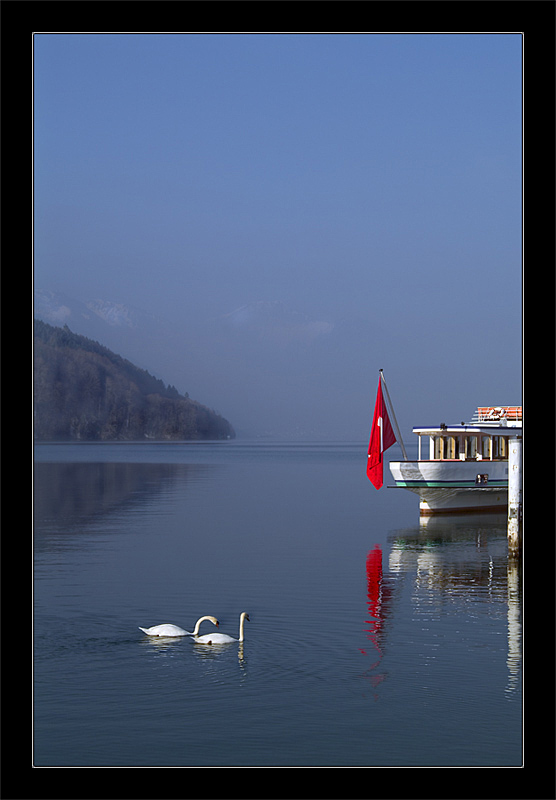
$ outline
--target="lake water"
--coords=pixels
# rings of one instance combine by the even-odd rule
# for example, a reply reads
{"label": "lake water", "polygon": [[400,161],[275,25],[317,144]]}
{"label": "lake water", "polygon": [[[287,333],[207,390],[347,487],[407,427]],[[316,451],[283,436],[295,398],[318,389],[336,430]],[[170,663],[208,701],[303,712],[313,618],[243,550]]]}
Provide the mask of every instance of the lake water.
{"label": "lake water", "polygon": [[[417,495],[387,487],[391,477],[385,468],[385,485],[378,493],[365,476],[366,447],[347,444],[265,444],[234,441],[215,443],[38,445],[35,454],[34,605],[34,765],[40,766],[519,766],[522,762],[521,599],[519,574],[508,561],[504,517],[433,520],[420,527]],[[208,613],[220,619],[220,631],[237,637],[240,612],[248,611],[244,643],[201,648],[189,639],[151,640],[137,628],[171,621],[191,631],[197,618]],[[201,634],[217,630],[204,622]]]}

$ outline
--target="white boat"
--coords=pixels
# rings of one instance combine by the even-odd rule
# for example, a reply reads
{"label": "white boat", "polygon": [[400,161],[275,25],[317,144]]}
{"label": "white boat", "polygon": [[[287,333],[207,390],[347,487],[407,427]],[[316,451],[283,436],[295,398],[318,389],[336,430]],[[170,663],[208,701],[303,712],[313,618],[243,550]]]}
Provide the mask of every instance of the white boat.
{"label": "white boat", "polygon": [[504,512],[508,503],[508,465],[509,439],[522,435],[522,406],[489,406],[478,408],[470,422],[452,426],[424,427],[413,428],[413,432],[418,436],[418,460],[391,461],[389,466],[397,488],[403,488],[418,494],[420,498],[420,516],[426,516],[442,513],[456,514],[467,513]]}

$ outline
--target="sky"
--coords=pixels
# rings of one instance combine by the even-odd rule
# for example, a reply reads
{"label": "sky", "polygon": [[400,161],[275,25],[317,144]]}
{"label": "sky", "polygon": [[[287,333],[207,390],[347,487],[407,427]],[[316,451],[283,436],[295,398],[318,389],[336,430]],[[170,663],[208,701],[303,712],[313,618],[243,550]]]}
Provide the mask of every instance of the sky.
{"label": "sky", "polygon": [[383,369],[402,434],[411,441],[411,427],[470,419],[476,406],[521,403],[522,284],[522,38],[520,33],[156,33],[36,34],[34,40],[34,289],[59,291],[85,302],[93,298],[129,305],[162,320],[169,335],[128,342],[122,355],[227,417],[240,435],[365,440],[371,424],[379,369]]}

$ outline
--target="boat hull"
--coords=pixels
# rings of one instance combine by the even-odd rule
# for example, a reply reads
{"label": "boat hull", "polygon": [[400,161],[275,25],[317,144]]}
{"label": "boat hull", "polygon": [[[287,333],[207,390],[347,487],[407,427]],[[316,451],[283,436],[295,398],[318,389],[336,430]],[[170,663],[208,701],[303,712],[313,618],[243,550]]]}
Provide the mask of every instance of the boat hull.
{"label": "boat hull", "polygon": [[390,470],[395,481],[395,488],[403,488],[417,494],[420,499],[420,515],[447,514],[482,513],[490,512],[499,513],[507,507],[508,499],[508,461],[449,461],[442,461],[406,461],[390,462]]}

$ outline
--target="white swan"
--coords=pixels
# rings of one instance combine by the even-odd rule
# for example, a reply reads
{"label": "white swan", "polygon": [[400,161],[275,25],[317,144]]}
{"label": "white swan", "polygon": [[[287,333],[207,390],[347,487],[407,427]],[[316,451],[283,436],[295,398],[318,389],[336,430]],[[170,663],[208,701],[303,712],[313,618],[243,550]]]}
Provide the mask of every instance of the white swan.
{"label": "white swan", "polygon": [[189,632],[173,624],[161,624],[147,628],[139,627],[139,629],[149,636],[166,637],[198,636],[198,634],[201,623],[205,620],[209,620],[216,626],[220,625],[218,621],[214,616],[203,616],[197,620],[197,621],[193,632]]}
{"label": "white swan", "polygon": [[243,642],[244,638],[244,620],[250,621],[247,613],[243,611],[240,616],[239,633],[239,639],[235,639],[225,634],[216,633],[212,634],[208,634],[201,636],[197,636],[193,639],[195,643],[210,645],[215,644],[221,644],[235,642]]}

